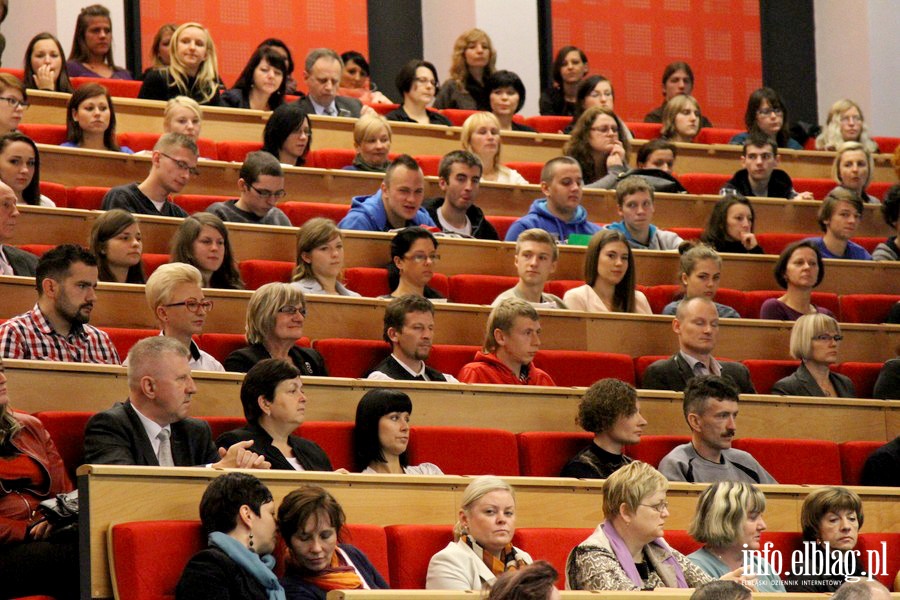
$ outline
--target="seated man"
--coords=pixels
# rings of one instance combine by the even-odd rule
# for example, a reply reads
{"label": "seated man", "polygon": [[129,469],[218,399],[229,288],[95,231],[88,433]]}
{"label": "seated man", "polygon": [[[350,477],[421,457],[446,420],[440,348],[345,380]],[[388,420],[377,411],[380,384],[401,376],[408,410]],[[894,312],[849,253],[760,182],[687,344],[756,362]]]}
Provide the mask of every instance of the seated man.
{"label": "seated man", "polygon": [[900,434],[891,441],[880,447],[870,454],[864,465],[861,477],[861,485],[872,486],[879,486],[900,487]]}
{"label": "seated man", "polygon": [[0,349],[4,358],[109,364],[119,364],[120,360],[115,347],[106,333],[88,324],[97,296],[98,270],[96,257],[80,246],[68,244],[59,246],[47,252],[39,259],[36,269],[37,302],[30,312],[11,318],[0,326]]}
{"label": "seated man", "polygon": [[821,229],[825,234],[820,237],[807,238],[818,247],[823,258],[828,258],[862,260],[872,260],[872,256],[861,246],[851,241],[851,238],[858,228],[863,214],[863,202],[858,193],[842,187],[835,187],[824,199],[818,213],[818,221]]}
{"label": "seated man", "polygon": [[458,376],[459,380],[466,383],[487,383],[517,385],[555,385],[551,377],[545,372],[531,364],[540,346],[540,318],[535,308],[522,299],[510,298],[495,306],[489,315],[483,349],[476,353],[474,362],[469,363],[462,368]]}
{"label": "seated man", "polygon": [[193,176],[197,175],[198,149],[193,139],[185,135],[177,133],[168,133],[161,136],[155,145],[152,154],[150,171],[145,181],[114,187],[103,196],[102,209],[120,208],[132,213],[176,217],[188,217],[187,213],[168,199],[171,194],[180,193]]}
{"label": "seated man", "polygon": [[256,151],[248,154],[241,168],[238,183],[240,198],[216,203],[208,207],[207,211],[226,221],[281,226],[291,226],[291,222],[282,210],[277,207],[276,203],[285,197],[284,176],[280,163],[272,154],[262,151]]}
{"label": "seated man", "polygon": [[385,308],[383,338],[392,346],[392,352],[368,374],[368,379],[375,380],[440,381],[458,383],[457,379],[451,375],[441,373],[425,364],[432,347],[435,323],[433,303],[421,296],[409,294],[391,300]]}
{"label": "seated man", "polygon": [[492,306],[496,306],[505,299],[518,298],[526,301],[538,308],[567,308],[562,299],[555,295],[543,291],[546,283],[557,268],[559,251],[556,243],[549,233],[542,229],[529,229],[522,232],[516,240],[515,264],[520,279],[515,287],[503,292],[493,301]]}
{"label": "seated man", "polygon": [[776,480],[747,452],[730,448],[736,432],[736,420],[738,412],[738,391],[729,379],[711,375],[694,377],[684,391],[683,412],[691,431],[691,442],[676,447],[663,458],[658,470],[671,481],[706,483],[721,481],[739,481],[754,484],[777,484]]}
{"label": "seated man", "polygon": [[775,168],[779,165],[778,148],[772,140],[761,133],[754,133],[744,142],[741,157],[742,169],[736,172],[723,188],[736,190],[745,196],[766,197],[791,199],[814,200],[813,194],[809,192],[798,193],[794,190],[791,178],[785,171]]}
{"label": "seated man", "polygon": [[129,395],[127,400],[92,416],[86,425],[84,443],[85,463],[148,466],[198,466],[209,465],[215,468],[267,468],[271,466],[263,457],[247,450],[252,444],[252,439],[237,443],[225,450],[214,447],[210,427],[206,422],[188,417],[191,400],[197,389],[191,376],[188,349],[176,339],[162,336],[154,336],[139,341],[131,349],[127,358]]}
{"label": "seated man", "polygon": [[482,210],[475,204],[479,191],[482,168],[482,164],[479,157],[467,151],[454,149],[442,158],[439,168],[439,184],[445,196],[426,200],[423,205],[436,225],[444,232],[480,239],[499,240],[498,235],[495,229],[485,218]]}
{"label": "seated man", "polygon": [[587,212],[582,205],[583,181],[580,164],[574,159],[566,155],[552,159],[545,164],[541,173],[541,189],[546,197],[535,200],[532,204],[528,214],[514,222],[508,231],[505,240],[514,242],[521,232],[527,229],[538,228],[546,230],[560,242],[566,242],[571,234],[580,234],[591,235],[601,229],[597,224],[588,221]]}
{"label": "seated man", "polygon": [[35,276],[39,257],[31,253],[5,244],[13,238],[20,213],[17,207],[17,199],[13,190],[0,180],[0,275]]}
{"label": "seated man", "polygon": [[565,465],[560,474],[563,477],[605,479],[619,468],[633,461],[624,454],[624,446],[638,444],[647,421],[641,414],[635,389],[629,384],[614,378],[607,378],[595,382],[586,392],[579,405],[577,419],[578,424],[585,430],[594,434],[594,438],[590,446],[581,451]]}
{"label": "seated man", "polygon": [[298,100],[297,104],[303,108],[307,113],[316,115],[358,118],[363,114],[374,113],[373,109],[363,105],[358,99],[337,95],[344,67],[343,61],[334,50],[327,48],[315,48],[308,53],[305,60],[305,66],[304,77],[308,87],[308,95]]}
{"label": "seated man", "polygon": [[419,225],[435,227],[435,224],[422,205],[424,197],[424,176],[418,163],[411,157],[405,154],[394,159],[386,171],[381,187],[376,193],[369,196],[357,196],[352,199],[351,210],[339,223],[339,228],[364,231],[389,231]]}
{"label": "seated man", "polygon": [[642,388],[664,390],[683,391],[692,377],[699,375],[720,375],[730,378],[742,393],[756,393],[751,381],[747,367],[737,362],[719,362],[712,355],[717,342],[718,330],[718,314],[715,304],[703,295],[679,302],[672,327],[679,340],[680,351],[670,358],[656,361],[647,368],[642,377]]}
{"label": "seated man", "polygon": [[626,237],[630,246],[636,249],[665,250],[676,250],[683,241],[678,234],[658,228],[651,223],[655,209],[654,204],[654,191],[644,178],[638,175],[632,175],[621,180],[616,186],[616,197],[619,214],[623,220],[609,224],[607,228],[622,232]]}

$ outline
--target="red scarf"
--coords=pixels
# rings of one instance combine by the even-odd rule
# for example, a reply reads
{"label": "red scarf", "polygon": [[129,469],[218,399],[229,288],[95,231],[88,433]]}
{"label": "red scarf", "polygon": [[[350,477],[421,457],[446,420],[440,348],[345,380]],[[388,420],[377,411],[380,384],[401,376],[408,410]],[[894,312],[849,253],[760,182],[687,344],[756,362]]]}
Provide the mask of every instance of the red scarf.
{"label": "red scarf", "polygon": [[[315,574],[302,575],[301,578],[305,581],[325,591],[348,589],[358,589],[364,587],[360,577],[353,566],[347,564],[342,560],[342,556],[340,551],[337,547],[334,552],[329,566]],[[296,569],[296,565],[291,565]]]}

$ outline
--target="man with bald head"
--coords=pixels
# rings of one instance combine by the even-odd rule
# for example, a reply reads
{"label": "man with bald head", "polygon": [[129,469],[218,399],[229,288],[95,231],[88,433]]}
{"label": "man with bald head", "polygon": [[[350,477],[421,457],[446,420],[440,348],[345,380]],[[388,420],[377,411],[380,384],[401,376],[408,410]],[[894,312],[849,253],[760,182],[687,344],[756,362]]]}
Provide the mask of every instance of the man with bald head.
{"label": "man with bald head", "polygon": [[6,183],[0,182],[0,275],[35,276],[38,259],[36,255],[5,244],[13,238],[17,224],[17,220],[20,214],[16,203],[17,199],[13,190]]}
{"label": "man with bald head", "polygon": [[684,300],[679,303],[672,327],[679,340],[679,351],[670,358],[657,361],[650,365],[643,374],[641,388],[648,389],[683,391],[691,378],[700,375],[720,375],[729,377],[742,393],[756,393],[750,378],[748,369],[744,365],[734,362],[719,362],[712,355],[717,342],[719,319],[715,304],[706,297],[701,296]]}

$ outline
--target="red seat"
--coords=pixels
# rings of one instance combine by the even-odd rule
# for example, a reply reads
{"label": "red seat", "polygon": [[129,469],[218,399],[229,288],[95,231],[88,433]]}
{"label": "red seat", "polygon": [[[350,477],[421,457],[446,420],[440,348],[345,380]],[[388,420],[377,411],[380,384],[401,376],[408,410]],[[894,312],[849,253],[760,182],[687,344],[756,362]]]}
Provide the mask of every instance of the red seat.
{"label": "red seat", "polygon": [[514,541],[515,545],[525,550],[536,560],[545,560],[552,564],[560,575],[556,583],[557,588],[564,589],[565,585],[566,562],[570,551],[592,534],[594,530],[590,528],[520,528],[516,530]]}
{"label": "red seat", "polygon": [[840,308],[843,321],[850,323],[865,323],[878,324],[886,322],[887,317],[891,309],[900,299],[900,295],[874,294],[848,294],[840,296]]}
{"label": "red seat", "polygon": [[255,290],[265,284],[273,282],[290,282],[295,264],[287,261],[257,260],[243,260],[239,264],[239,270],[247,290]]}
{"label": "red seat", "polygon": [[872,140],[878,145],[880,153],[893,153],[900,144],[900,138],[896,137],[876,136],[872,136]]}
{"label": "red seat", "polygon": [[73,88],[77,89],[81,86],[88,83],[95,83],[104,86],[108,91],[110,96],[124,98],[137,98],[142,84],[142,82],[137,80],[109,79],[105,78],[83,77],[70,77]]}
{"label": "red seat", "polygon": [[703,233],[703,229],[698,227],[672,227],[667,230],[671,231],[675,233],[685,240],[698,240]]}
{"label": "red seat", "polygon": [[493,275],[454,275],[449,278],[449,298],[451,302],[470,304],[490,305],[499,294],[515,286],[518,281],[517,277]]}
{"label": "red seat", "polygon": [[[768,299],[773,298],[777,298],[785,294],[783,290],[753,290],[744,292],[744,301],[745,313],[741,313],[744,318],[759,318],[762,304]],[[838,320],[842,321],[842,313],[838,295],[834,293],[822,292],[817,292],[813,291],[811,297],[812,304],[828,309],[833,312]]]}
{"label": "red seat", "polygon": [[856,486],[861,485],[861,477],[863,468],[866,461],[870,454],[883,445],[884,441],[848,441],[839,444],[839,450],[841,465],[842,479],[844,485]]}
{"label": "red seat", "polygon": [[758,242],[766,254],[771,254],[778,255],[790,244],[810,237],[809,233],[758,233],[757,238]]}
{"label": "red seat", "polygon": [[168,263],[171,255],[167,254],[143,253],[142,256],[142,260],[144,267],[145,276],[148,277],[160,266]]}
{"label": "red seat", "polygon": [[100,210],[104,196],[110,188],[106,187],[99,187],[80,186],[68,189],[68,207],[89,210]]}
{"label": "red seat", "polygon": [[297,430],[300,436],[316,443],[325,451],[334,469],[344,468],[354,472],[353,445],[352,441],[354,422],[341,422],[319,421],[305,423]]}
{"label": "red seat", "polygon": [[726,174],[694,173],[684,173],[679,176],[679,180],[687,191],[691,194],[695,194],[718,195],[723,186],[730,180],[731,176]]}
{"label": "red seat", "polygon": [[889,589],[893,583],[895,576],[900,570],[900,554],[897,550],[900,545],[900,533],[873,532],[869,533],[860,533],[856,550],[860,550],[860,555],[865,561],[870,552],[877,552],[882,559],[886,558],[886,564],[879,570],[875,572],[875,578]]}
{"label": "red seat", "polygon": [[322,217],[331,219],[336,223],[343,219],[350,210],[350,204],[344,204],[320,203],[312,202],[285,202],[277,205],[286,215],[294,226],[300,227],[309,220],[316,217]]}
{"label": "red seat", "polygon": [[345,524],[341,532],[342,542],[355,546],[361,550],[384,579],[389,582],[390,572],[389,554],[385,529],[381,525],[363,524]]}
{"label": "red seat", "polygon": [[42,255],[55,247],[56,246],[49,244],[25,244],[17,246],[18,248],[39,257],[44,256]]}
{"label": "red seat", "polygon": [[745,298],[744,291],[726,288],[720,288],[714,296],[714,301],[730,307],[734,309],[742,316],[746,314]]}
{"label": "red seat", "polygon": [[[413,426],[410,433],[409,452],[410,465],[428,462],[436,464],[445,474],[470,475],[494,474],[500,476],[519,476],[518,454],[515,433],[498,429],[455,427],[435,427]],[[461,452],[460,448],[468,448],[473,450],[468,452]]]}
{"label": "red seat", "polygon": [[[139,132],[124,132],[117,135],[120,145],[128,147],[135,152],[146,151],[152,151],[155,145],[161,136],[161,133]],[[212,160],[218,160],[218,155],[217,145],[215,141],[207,138],[198,138],[197,143],[198,149],[201,157]]]}
{"label": "red seat", "polygon": [[886,193],[894,183],[886,181],[880,181],[876,182],[870,182],[867,188],[867,193],[879,199],[883,199],[885,197]]}
{"label": "red seat", "polygon": [[0,68],[0,72],[7,73],[12,75],[21,81],[24,81],[24,69],[4,67]]}
{"label": "red seat", "polygon": [[233,196],[224,196],[193,194],[181,194],[173,198],[174,203],[182,208],[189,214],[193,214],[197,212],[204,212],[213,204],[219,202],[224,202],[233,198]]}
{"label": "red seat", "polygon": [[522,432],[517,435],[520,471],[523,476],[532,477],[557,477],[567,462],[577,453],[591,443],[594,435],[588,432],[581,433],[569,432]]}
{"label": "red seat", "polygon": [[633,385],[635,381],[632,357],[625,354],[580,351],[558,350],[540,350],[534,360],[535,366],[548,372],[553,379],[557,386],[575,386],[588,387],[598,380],[606,378],[614,378]]}
{"label": "red seat", "polygon": [[473,110],[453,109],[441,109],[439,112],[449,119],[454,126],[462,126],[467,118],[478,111]]}
{"label": "red seat", "polygon": [[390,571],[390,584],[393,589],[425,589],[427,570],[431,557],[453,540],[452,525],[391,525],[384,528],[388,543],[388,559]]}
{"label": "red seat", "polygon": [[351,165],[356,155],[356,151],[352,149],[340,148],[324,148],[326,149],[313,150],[308,153],[306,160],[306,166],[315,168],[334,169],[342,169],[343,167]]}
{"label": "red seat", "polygon": [[856,237],[852,240],[862,247],[871,254],[879,244],[883,243],[885,239],[884,237]]}
{"label": "red seat", "polygon": [[769,394],[773,385],[779,380],[792,374],[799,366],[799,361],[795,360],[753,359],[748,359],[741,362],[748,368],[753,385],[757,392],[761,394]]}
{"label": "red seat", "polygon": [[644,287],[643,292],[647,299],[654,314],[661,314],[666,305],[673,301],[677,293],[681,291],[682,286],[676,285],[656,285]]}
{"label": "red seat", "polygon": [[572,122],[572,116],[543,115],[539,115],[526,118],[526,124],[541,133],[546,133],[555,134],[562,133]]}
{"label": "red seat", "polygon": [[374,367],[390,353],[390,347],[386,342],[379,340],[363,340],[339,338],[316,340],[312,345],[322,356],[328,368],[329,374],[334,377],[362,378]]}
{"label": "red seat", "polygon": [[711,128],[702,128],[694,140],[694,143],[703,144],[728,144],[734,136],[744,132],[744,129],[718,128],[715,127]]}
{"label": "red seat", "polygon": [[400,104],[388,103],[362,103],[370,107],[378,113],[378,114],[383,116],[399,108]]}
{"label": "red seat", "polygon": [[354,291],[366,297],[379,297],[390,293],[390,289],[388,283],[387,270],[383,268],[363,267],[352,267],[344,270],[345,286]]}
{"label": "red seat", "polygon": [[73,483],[77,480],[75,474],[78,467],[83,464],[84,452],[84,429],[93,412],[58,411],[35,412],[35,416],[41,421],[55,445]]}
{"label": "red seat", "polygon": [[853,381],[856,392],[858,398],[874,398],[874,386],[883,365],[882,363],[846,362],[841,364],[837,368],[837,372],[849,377]]}
{"label": "red seat", "polygon": [[481,349],[477,346],[465,345],[444,345],[440,344],[433,346],[427,362],[429,366],[443,373],[452,375],[455,377],[464,365],[473,361],[476,352]]}
{"label": "red seat", "polygon": [[662,125],[659,123],[627,122],[625,124],[631,132],[635,139],[648,140],[654,139],[660,136]]}
{"label": "red seat", "polygon": [[649,436],[642,436],[639,444],[624,447],[624,453],[638,461],[639,460],[658,468],[659,462],[672,450],[679,445],[690,442],[690,436],[666,435],[653,435]]}
{"label": "red seat", "polygon": [[822,200],[836,185],[835,180],[824,178],[792,178],[793,186],[796,191],[801,192],[811,191],[815,199]]}
{"label": "red seat", "polygon": [[223,434],[229,431],[243,427],[246,423],[245,419],[241,417],[225,416],[207,416],[199,418],[208,424],[211,430],[212,438],[214,442]]}
{"label": "red seat", "polygon": [[234,162],[243,163],[248,153],[260,150],[262,149],[262,142],[242,141],[221,141],[216,144],[216,150],[219,160]]}
{"label": "red seat", "polygon": [[565,293],[571,289],[574,289],[585,284],[585,282],[581,280],[550,280],[545,286],[545,291],[553,294],[561,298],[564,297]]}
{"label": "red seat", "polygon": [[640,387],[641,382],[644,371],[655,361],[669,358],[669,355],[650,355],[646,356],[636,357],[633,359],[638,387]]}
{"label": "red seat", "polygon": [[664,537],[666,542],[673,548],[685,555],[688,555],[702,547],[702,544],[693,539],[685,530],[666,530]]}
{"label": "red seat", "polygon": [[121,359],[124,361],[132,346],[142,339],[158,335],[159,329],[141,329],[131,328],[101,327],[101,329],[108,334],[116,349]]}
{"label": "red seat", "polygon": [[733,447],[748,452],[781,484],[809,484],[840,485],[842,482],[840,457],[837,443],[831,441],[819,440],[776,438],[772,439],[752,438],[741,438],[734,441]]}
{"label": "red seat", "polygon": [[21,123],[18,128],[19,131],[32,139],[36,143],[52,145],[59,145],[66,141],[67,137],[65,125],[34,123]]}
{"label": "red seat", "polygon": [[543,167],[543,163],[535,162],[508,162],[504,164],[508,167],[516,171],[520,174],[531,184],[540,184],[541,180],[541,174]]}
{"label": "red seat", "polygon": [[39,186],[40,190],[40,193],[50,198],[55,203],[57,207],[68,207],[67,188],[63,185],[46,181],[41,181]]}
{"label": "red seat", "polygon": [[515,221],[521,217],[510,216],[486,215],[485,218],[494,228],[497,232],[500,241],[504,240],[509,229]]}
{"label": "red seat", "polygon": [[442,156],[440,155],[417,155],[413,158],[417,161],[425,176],[432,176],[437,177],[439,173],[439,167]]}
{"label": "red seat", "polygon": [[246,338],[243,334],[229,333],[207,333],[199,336],[198,345],[222,364],[231,352],[248,345]]}

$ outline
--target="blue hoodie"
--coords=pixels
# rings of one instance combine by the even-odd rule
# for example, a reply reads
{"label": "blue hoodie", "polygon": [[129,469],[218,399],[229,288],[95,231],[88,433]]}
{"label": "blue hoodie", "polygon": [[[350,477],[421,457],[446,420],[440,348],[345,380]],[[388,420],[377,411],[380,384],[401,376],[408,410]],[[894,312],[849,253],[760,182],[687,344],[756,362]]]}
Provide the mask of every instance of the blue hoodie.
{"label": "blue hoodie", "polygon": [[505,237],[505,241],[516,241],[519,235],[525,230],[535,228],[544,229],[561,242],[566,241],[571,234],[583,234],[592,235],[601,229],[598,225],[587,220],[587,212],[583,206],[578,206],[574,218],[568,222],[564,222],[547,210],[547,198],[534,200],[527,215],[514,222],[509,229]]}
{"label": "blue hoodie", "polygon": [[[382,192],[380,188],[375,194],[368,196],[357,196],[352,199],[351,209],[338,225],[340,229],[363,231],[388,231],[394,228],[388,222],[382,197]],[[406,226],[422,225],[435,227],[435,224],[425,209],[420,207],[413,219],[407,222]]]}

